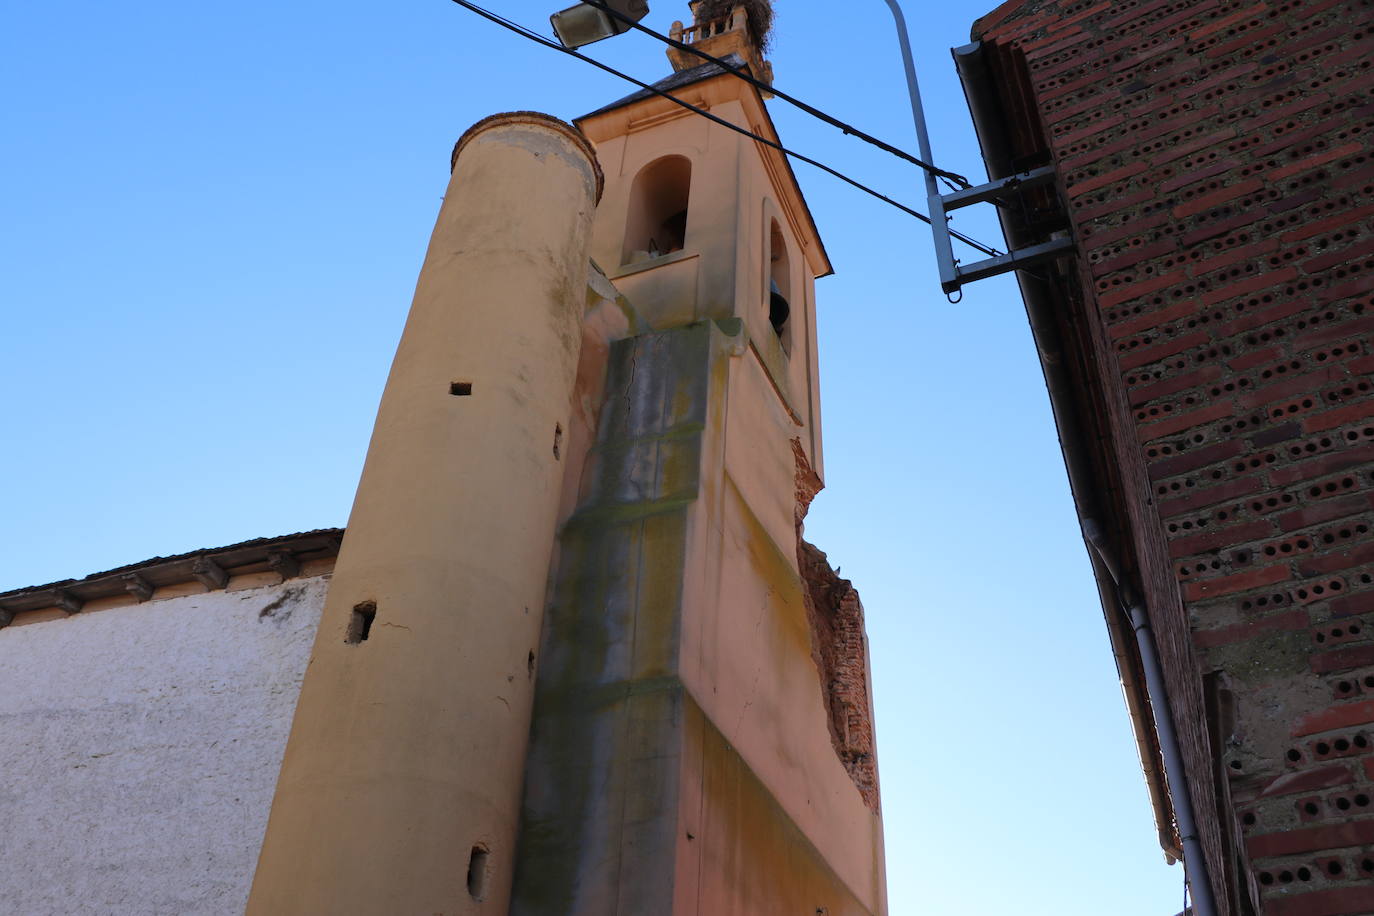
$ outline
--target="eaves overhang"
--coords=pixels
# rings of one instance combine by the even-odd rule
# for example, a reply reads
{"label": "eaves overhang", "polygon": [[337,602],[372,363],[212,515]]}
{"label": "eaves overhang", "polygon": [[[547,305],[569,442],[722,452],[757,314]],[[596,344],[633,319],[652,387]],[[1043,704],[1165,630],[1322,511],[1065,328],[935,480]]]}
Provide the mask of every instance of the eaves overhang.
{"label": "eaves overhang", "polygon": [[54,608],[73,614],[97,602],[126,598],[132,603],[157,597],[158,590],[193,583],[206,590],[225,587],[233,578],[268,573],[279,575],[282,581],[301,575],[309,575],[325,561],[332,561],[339,552],[345,529],[331,528],[272,537],[260,538],[218,548],[208,548],[168,557],[157,557],[87,576],[0,592],[0,628],[11,623],[17,614]]}
{"label": "eaves overhang", "polygon": [[[1075,297],[1082,298],[1070,262],[1061,262],[1034,272],[1017,270],[1016,276],[1046,383],[1072,495],[1080,525],[1092,519],[1104,532],[1116,556],[1133,556],[1130,530],[1114,462],[1107,453],[1111,439],[1105,428],[1105,409],[1093,403],[1091,377],[1080,361],[1080,350],[1072,346],[1064,317]],[[953,52],[990,181],[1051,163],[1051,153],[1044,143],[1029,77],[1009,59],[1007,49],[990,47],[976,41]],[[1108,568],[1092,550],[1088,550],[1162,849],[1170,862],[1181,857],[1181,846],[1138,644],[1120,605],[1120,591]],[[1041,242],[1036,227],[1025,219],[1021,208],[998,208],[1008,251]],[[1047,194],[1040,203],[1047,208],[1059,206],[1057,195]]]}

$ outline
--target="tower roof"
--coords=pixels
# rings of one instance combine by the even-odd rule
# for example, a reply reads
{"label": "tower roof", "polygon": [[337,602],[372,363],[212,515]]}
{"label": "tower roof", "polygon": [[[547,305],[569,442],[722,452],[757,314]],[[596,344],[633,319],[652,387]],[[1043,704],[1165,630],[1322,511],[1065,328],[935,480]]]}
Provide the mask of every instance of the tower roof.
{"label": "tower roof", "polygon": [[[657,94],[654,90],[667,92],[676,89],[680,89],[693,84],[728,72],[725,68],[713,62],[705,62],[701,65],[678,71],[652,84],[652,89],[641,89],[576,119],[578,121],[615,110],[641,100],[653,97]],[[722,58],[727,64],[748,69],[748,64],[739,54],[731,54]]]}

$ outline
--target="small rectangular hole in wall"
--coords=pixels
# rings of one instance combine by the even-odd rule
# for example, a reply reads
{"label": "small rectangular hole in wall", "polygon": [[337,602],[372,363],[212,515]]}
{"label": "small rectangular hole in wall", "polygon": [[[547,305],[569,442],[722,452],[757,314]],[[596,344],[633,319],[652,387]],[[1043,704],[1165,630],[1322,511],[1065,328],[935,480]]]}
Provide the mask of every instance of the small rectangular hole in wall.
{"label": "small rectangular hole in wall", "polygon": [[377,610],[375,602],[367,601],[354,606],[346,635],[346,644],[357,644],[368,639],[371,627],[375,619]]}
{"label": "small rectangular hole in wall", "polygon": [[467,874],[467,886],[470,896],[475,900],[484,900],[486,886],[489,851],[481,845],[472,847]]}
{"label": "small rectangular hole in wall", "polygon": [[472,393],[472,383],[469,381],[452,381],[450,387],[450,394],[456,396],[470,396]]}

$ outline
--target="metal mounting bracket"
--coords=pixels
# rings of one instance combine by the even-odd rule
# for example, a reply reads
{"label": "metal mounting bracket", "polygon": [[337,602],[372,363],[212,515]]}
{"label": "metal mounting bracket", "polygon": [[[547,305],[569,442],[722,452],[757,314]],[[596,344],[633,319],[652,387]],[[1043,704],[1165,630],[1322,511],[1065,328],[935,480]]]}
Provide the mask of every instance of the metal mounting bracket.
{"label": "metal mounting bracket", "polygon": [[1026,247],[965,265],[956,262],[953,255],[951,237],[948,227],[948,213],[974,204],[988,202],[1005,202],[1030,189],[1053,184],[1055,173],[1053,166],[1047,166],[948,194],[930,193],[928,201],[931,213],[932,227],[942,290],[947,294],[955,293],[965,284],[1018,269],[1029,267],[1071,253],[1075,247],[1074,239],[1065,237]]}

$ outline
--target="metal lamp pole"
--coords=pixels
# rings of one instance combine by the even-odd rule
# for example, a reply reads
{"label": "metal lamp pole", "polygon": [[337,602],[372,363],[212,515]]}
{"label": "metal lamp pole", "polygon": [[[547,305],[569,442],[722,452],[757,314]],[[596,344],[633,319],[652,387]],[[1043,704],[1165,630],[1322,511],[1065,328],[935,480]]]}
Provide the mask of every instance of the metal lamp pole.
{"label": "metal lamp pole", "polygon": [[[886,0],[895,22],[918,144],[919,156],[926,164],[934,162],[904,14],[897,0]],[[953,254],[951,241],[944,215],[943,201],[936,184],[935,174],[929,169],[922,169],[931,220],[931,228],[938,261],[944,273],[944,265],[953,266]]]}

